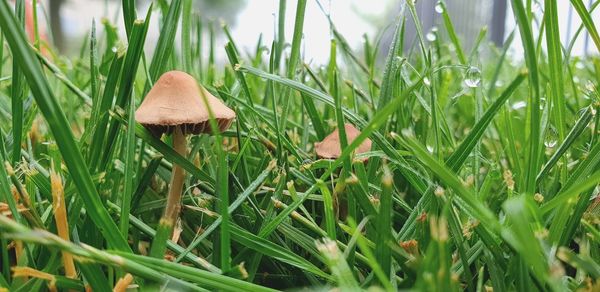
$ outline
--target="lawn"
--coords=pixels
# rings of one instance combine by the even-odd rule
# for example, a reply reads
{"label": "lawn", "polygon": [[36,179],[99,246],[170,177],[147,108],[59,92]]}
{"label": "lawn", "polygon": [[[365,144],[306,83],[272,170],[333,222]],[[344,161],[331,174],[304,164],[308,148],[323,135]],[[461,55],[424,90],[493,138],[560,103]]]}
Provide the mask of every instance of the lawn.
{"label": "lawn", "polygon": [[[77,56],[60,56],[39,31],[37,21],[25,21],[24,0],[14,5],[0,0],[0,173],[0,291],[153,291],[272,291],[276,290],[369,291],[421,290],[426,291],[600,291],[600,275],[600,104],[600,34],[583,0],[569,0],[582,24],[571,44],[562,44],[556,1],[542,1],[542,15],[532,13],[532,0],[511,0],[517,30],[508,34],[503,48],[488,43],[484,27],[474,44],[463,44],[451,21],[461,15],[449,15],[443,1],[434,8],[444,21],[437,31],[423,31],[414,1],[399,1],[403,8],[392,27],[393,40],[380,57],[381,35],[365,36],[364,47],[354,50],[331,22],[332,37],[328,64],[307,64],[302,48],[307,0],[279,1],[276,30],[284,32],[286,10],[294,11],[293,37],[287,40],[281,32],[271,44],[258,37],[254,50],[241,49],[227,26],[210,21],[192,9],[192,0],[156,0],[147,11],[136,11],[134,0],[121,1],[127,38],[119,38],[115,24],[107,20],[93,22]],[[160,36],[151,55],[143,51],[152,18],[160,19]],[[594,46],[590,55],[584,57],[571,54],[574,42],[587,32]],[[406,38],[406,25],[416,23],[417,39]],[[525,48],[521,56],[506,53],[515,43]],[[226,47],[215,46],[215,36],[222,33],[228,40]],[[225,60],[216,60],[216,51],[224,52]]]}

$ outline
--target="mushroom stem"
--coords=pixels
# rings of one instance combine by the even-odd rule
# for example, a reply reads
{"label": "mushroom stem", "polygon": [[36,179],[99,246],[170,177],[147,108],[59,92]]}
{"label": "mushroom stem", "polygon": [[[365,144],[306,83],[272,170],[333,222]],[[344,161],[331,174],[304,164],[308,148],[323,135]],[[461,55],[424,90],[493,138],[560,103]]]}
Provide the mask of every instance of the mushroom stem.
{"label": "mushroom stem", "polygon": [[[176,164],[173,164],[172,177],[171,176],[170,188],[167,200],[165,211],[163,218],[171,219],[173,223],[177,220],[180,208],[180,202],[183,191],[183,185],[185,176],[185,172],[182,167]],[[186,140],[184,135],[180,126],[177,126],[173,134],[173,146],[176,152],[184,157],[187,155]]]}
{"label": "mushroom stem", "polygon": [[[172,234],[174,225],[178,218],[180,209],[180,203],[183,192],[183,186],[185,175],[183,168],[177,164],[173,164],[169,193],[167,199],[166,207],[157,227],[155,236],[151,248],[150,253],[150,257],[161,258],[164,256],[166,249],[166,242]],[[187,150],[185,136],[181,127],[176,125],[173,135],[173,146],[176,152],[185,157]]]}

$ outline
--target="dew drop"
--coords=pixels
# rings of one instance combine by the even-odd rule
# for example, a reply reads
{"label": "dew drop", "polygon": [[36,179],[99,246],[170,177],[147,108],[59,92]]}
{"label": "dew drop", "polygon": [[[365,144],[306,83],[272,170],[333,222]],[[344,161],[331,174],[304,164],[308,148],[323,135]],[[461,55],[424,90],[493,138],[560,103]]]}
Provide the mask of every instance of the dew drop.
{"label": "dew drop", "polygon": [[546,98],[540,98],[540,102],[539,106],[540,110],[543,110],[545,108],[546,104],[547,103]]}
{"label": "dew drop", "polygon": [[444,11],[445,10],[444,5],[442,1],[438,1],[435,6],[435,10],[438,14],[442,14]]}
{"label": "dew drop", "polygon": [[429,32],[428,34],[427,32],[426,38],[428,41],[433,42],[437,39],[437,37],[433,32]]}
{"label": "dew drop", "polygon": [[557,132],[555,128],[551,126],[550,126],[547,131],[546,134],[546,139],[545,137],[544,145],[548,148],[554,148],[557,144]]}
{"label": "dew drop", "polygon": [[526,107],[527,105],[528,104],[524,101],[520,101],[515,103],[511,106],[513,110],[518,110]]}
{"label": "dew drop", "polygon": [[423,84],[427,86],[431,86],[431,82],[429,78],[425,77],[423,80]]}
{"label": "dew drop", "polygon": [[431,153],[433,153],[434,149],[432,146],[428,145],[426,146],[427,150]]}
{"label": "dew drop", "polygon": [[476,67],[472,66],[467,69],[467,70],[465,74],[465,79],[464,81],[467,86],[471,88],[477,88],[479,85],[481,81],[481,71]]}
{"label": "dew drop", "polygon": [[434,26],[426,35],[426,39],[431,42],[433,42],[437,40],[437,36],[438,28]]}

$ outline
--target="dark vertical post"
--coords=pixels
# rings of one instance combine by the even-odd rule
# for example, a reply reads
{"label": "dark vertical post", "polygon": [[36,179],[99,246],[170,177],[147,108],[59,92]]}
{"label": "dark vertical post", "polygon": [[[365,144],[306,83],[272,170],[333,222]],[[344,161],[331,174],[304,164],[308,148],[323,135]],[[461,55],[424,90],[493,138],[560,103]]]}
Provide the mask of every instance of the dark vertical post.
{"label": "dark vertical post", "polygon": [[64,38],[62,28],[62,24],[60,12],[63,0],[49,0],[49,7],[50,27],[52,35],[52,39],[54,44],[61,52],[64,48]]}
{"label": "dark vertical post", "polygon": [[492,18],[490,26],[491,28],[491,32],[490,37],[492,42],[499,46],[503,45],[505,29],[505,25],[507,6],[507,0],[495,0],[493,6],[492,14]]}

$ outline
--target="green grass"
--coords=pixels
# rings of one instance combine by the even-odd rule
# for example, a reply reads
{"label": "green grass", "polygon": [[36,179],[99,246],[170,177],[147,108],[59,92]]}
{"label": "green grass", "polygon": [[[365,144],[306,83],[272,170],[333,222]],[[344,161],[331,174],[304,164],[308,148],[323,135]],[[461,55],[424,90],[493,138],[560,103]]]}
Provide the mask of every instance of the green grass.
{"label": "green grass", "polygon": [[[581,0],[569,1],[582,23],[576,34],[580,39],[587,30],[596,49],[584,58],[571,54],[574,42],[562,45],[556,1],[544,1],[542,17],[531,13],[532,1],[511,0],[516,30],[511,32],[503,49],[486,43],[484,28],[474,44],[463,43],[453,24],[454,16],[440,3],[442,25],[435,40],[429,41],[418,23],[416,40],[406,38],[406,21],[420,23],[413,1],[408,1],[395,23],[392,42],[386,56],[379,54],[380,36],[365,36],[364,47],[354,50],[330,19],[332,37],[329,64],[307,64],[302,53],[304,24],[307,5],[318,5],[312,1],[279,2],[274,43],[266,43],[258,36],[254,50],[242,49],[226,25],[218,26],[193,9],[191,0],[158,0],[146,11],[135,11],[134,1],[121,1],[127,38],[120,39],[111,21],[92,22],[79,57],[58,56],[50,46],[44,54],[37,27],[34,45],[28,44],[20,20],[5,0],[0,0],[0,237],[0,290],[21,291],[49,290],[51,284],[60,290],[110,290],[125,273],[131,273],[140,291],[159,289],[214,291],[268,291],[307,287],[314,289],[352,291],[373,289],[438,291],[463,290],[572,291],[600,286],[600,206],[598,196],[600,177],[600,91],[600,38],[591,14]],[[133,119],[133,113],[155,81],[167,70],[187,71],[238,114],[231,129],[213,136],[201,135],[190,138],[187,158],[172,150],[170,137],[157,138]],[[186,170],[179,240],[158,243],[168,251],[164,260],[148,256],[165,203],[170,174],[174,163]],[[341,130],[342,155],[334,160],[318,160],[312,145],[346,122],[354,125],[363,132],[353,141]],[[62,177],[71,241],[57,237],[52,205],[51,170]],[[143,53],[151,17],[162,23],[152,57]],[[74,254],[77,278],[65,278],[61,251]],[[374,142],[366,163],[355,160],[354,150],[367,138]],[[55,282],[33,277],[14,277],[12,268],[38,270],[54,278]],[[525,49],[522,58],[514,60],[507,51],[512,42],[520,42]],[[293,27],[286,28],[286,10],[294,9]],[[477,87],[467,87],[465,78],[481,78]],[[224,48],[215,46],[218,33],[228,40]],[[292,39],[285,39],[284,30],[294,31]],[[223,51],[224,60],[216,60],[216,51]],[[97,25],[103,25],[105,33],[97,34]],[[337,214],[342,205],[348,216]]]}

